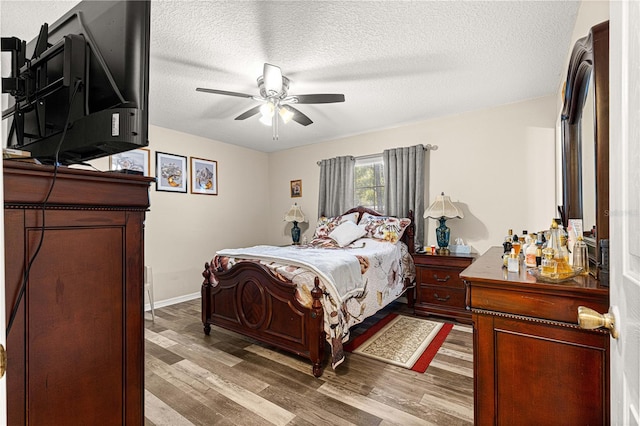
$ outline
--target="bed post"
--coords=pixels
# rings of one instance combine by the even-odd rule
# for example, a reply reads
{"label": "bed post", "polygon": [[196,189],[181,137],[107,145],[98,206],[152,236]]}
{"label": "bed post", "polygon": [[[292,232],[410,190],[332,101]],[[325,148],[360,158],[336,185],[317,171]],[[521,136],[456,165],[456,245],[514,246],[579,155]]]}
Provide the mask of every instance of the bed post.
{"label": "bed post", "polygon": [[[412,255],[415,253],[415,221],[414,214],[413,210],[409,210],[408,217],[411,221],[410,225],[406,229],[402,239],[408,247],[409,254]],[[407,295],[407,304],[409,308],[413,308],[415,303],[415,295],[417,283],[410,283],[409,278],[405,278],[405,288],[407,288],[406,297]]]}
{"label": "bed post", "polygon": [[415,221],[414,214],[413,210],[409,210],[408,214],[408,218],[412,221],[405,231],[406,236],[405,243],[407,244],[410,255],[411,254],[415,253]]}
{"label": "bed post", "polygon": [[309,352],[310,358],[313,364],[313,375],[319,378],[322,374],[322,365],[324,358],[325,339],[324,326],[324,315],[321,300],[323,293],[319,286],[319,279],[316,275],[314,282],[314,287],[311,293],[313,299],[312,304],[309,343]]}
{"label": "bed post", "polygon": [[202,274],[204,278],[201,289],[202,320],[204,328],[204,332],[206,335],[210,335],[211,326],[208,321],[207,315],[210,311],[211,293],[211,284],[210,280],[211,276],[211,272],[209,268],[209,263],[205,262],[204,268],[205,268]]}

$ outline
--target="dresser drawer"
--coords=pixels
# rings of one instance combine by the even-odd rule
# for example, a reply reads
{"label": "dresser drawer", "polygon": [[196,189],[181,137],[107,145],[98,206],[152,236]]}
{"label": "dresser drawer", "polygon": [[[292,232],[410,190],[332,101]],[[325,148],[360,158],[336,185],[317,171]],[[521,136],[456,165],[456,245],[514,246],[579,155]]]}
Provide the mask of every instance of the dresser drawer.
{"label": "dresser drawer", "polygon": [[466,291],[463,289],[456,289],[433,285],[422,285],[418,287],[419,294],[417,299],[419,304],[426,304],[446,306],[452,307],[460,309],[464,309]]}
{"label": "dresser drawer", "polygon": [[464,283],[459,276],[461,270],[456,269],[438,268],[428,267],[430,268],[419,268],[420,274],[420,284],[429,284],[433,285],[464,289],[465,287]]}

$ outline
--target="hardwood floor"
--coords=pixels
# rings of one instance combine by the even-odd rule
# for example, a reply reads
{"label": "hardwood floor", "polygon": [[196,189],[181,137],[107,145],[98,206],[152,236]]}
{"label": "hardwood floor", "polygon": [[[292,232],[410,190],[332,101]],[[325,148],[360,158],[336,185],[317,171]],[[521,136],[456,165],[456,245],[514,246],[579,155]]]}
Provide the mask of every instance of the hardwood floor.
{"label": "hardwood floor", "polygon": [[[456,324],[425,373],[421,374],[355,354],[347,354],[347,360],[334,371],[329,365],[320,379],[314,378],[308,361],[217,327],[212,328],[210,336],[204,335],[200,315],[200,299],[155,310],[156,322],[146,321],[145,340],[145,421],[147,425],[304,425],[469,425],[473,423],[473,377],[472,330],[470,326]],[[378,319],[390,312],[412,313],[404,304],[397,302],[353,329],[353,334],[359,334]]]}

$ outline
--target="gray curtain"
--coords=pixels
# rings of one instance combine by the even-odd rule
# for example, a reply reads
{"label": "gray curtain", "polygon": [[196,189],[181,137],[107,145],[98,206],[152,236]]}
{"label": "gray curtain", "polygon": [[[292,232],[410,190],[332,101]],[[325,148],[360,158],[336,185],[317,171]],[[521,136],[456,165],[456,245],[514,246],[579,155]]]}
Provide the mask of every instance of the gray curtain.
{"label": "gray curtain", "polygon": [[354,179],[355,159],[351,156],[344,156],[320,161],[320,177],[318,211],[318,218],[323,214],[328,217],[339,215],[353,207],[354,195]]}
{"label": "gray curtain", "polygon": [[424,221],[422,217],[424,210],[425,166],[425,155],[424,146],[420,144],[415,146],[385,150],[383,152],[385,187],[385,202],[388,216],[407,217],[409,210],[413,210],[415,219],[415,237],[416,247],[422,246],[424,239]]}

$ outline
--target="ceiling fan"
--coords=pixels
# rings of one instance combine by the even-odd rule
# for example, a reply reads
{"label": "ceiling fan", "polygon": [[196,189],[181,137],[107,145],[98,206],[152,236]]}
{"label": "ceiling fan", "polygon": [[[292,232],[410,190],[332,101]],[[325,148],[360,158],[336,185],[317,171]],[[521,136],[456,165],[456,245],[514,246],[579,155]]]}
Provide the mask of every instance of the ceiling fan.
{"label": "ceiling fan", "polygon": [[239,115],[235,120],[243,120],[260,113],[261,115],[260,121],[264,124],[273,126],[273,140],[278,140],[278,115],[285,124],[292,120],[304,126],[312,125],[313,120],[291,105],[298,104],[315,104],[345,102],[344,94],[322,94],[288,95],[289,79],[282,75],[280,67],[265,63],[262,76],[258,77],[257,81],[260,95],[256,96],[242,93],[206,88],[196,88],[196,91],[254,99],[263,104],[252,108]]}

